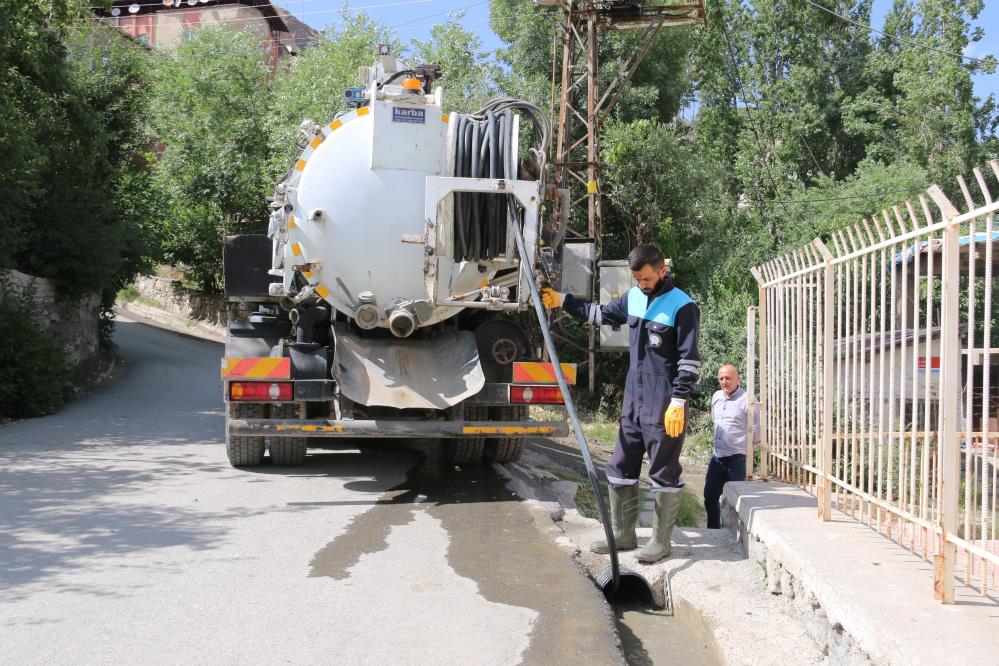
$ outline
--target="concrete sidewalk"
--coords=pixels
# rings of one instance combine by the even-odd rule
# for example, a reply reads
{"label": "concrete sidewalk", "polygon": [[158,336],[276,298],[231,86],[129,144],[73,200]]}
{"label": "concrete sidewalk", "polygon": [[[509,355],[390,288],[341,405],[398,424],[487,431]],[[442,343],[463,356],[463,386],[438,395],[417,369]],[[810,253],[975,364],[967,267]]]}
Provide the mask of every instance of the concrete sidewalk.
{"label": "concrete sidewalk", "polygon": [[726,522],[737,527],[749,557],[765,566],[770,594],[780,595],[795,608],[807,630],[834,663],[919,664],[979,664],[999,662],[999,599],[980,596],[976,591],[960,586],[957,605],[943,605],[933,599],[932,565],[837,510],[829,524],[818,519],[816,499],[795,486],[776,483],[743,482],[725,484]]}

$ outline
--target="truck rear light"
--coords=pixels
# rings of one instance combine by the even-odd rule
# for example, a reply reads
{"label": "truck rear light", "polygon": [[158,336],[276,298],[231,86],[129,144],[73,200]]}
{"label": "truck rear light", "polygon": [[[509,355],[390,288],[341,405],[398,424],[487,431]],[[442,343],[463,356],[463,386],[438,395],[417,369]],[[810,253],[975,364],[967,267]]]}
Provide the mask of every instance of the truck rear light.
{"label": "truck rear light", "polygon": [[293,382],[229,382],[229,398],[233,401],[290,401],[293,397]]}
{"label": "truck rear light", "polygon": [[556,386],[510,386],[510,402],[516,404],[565,404],[560,388]]}

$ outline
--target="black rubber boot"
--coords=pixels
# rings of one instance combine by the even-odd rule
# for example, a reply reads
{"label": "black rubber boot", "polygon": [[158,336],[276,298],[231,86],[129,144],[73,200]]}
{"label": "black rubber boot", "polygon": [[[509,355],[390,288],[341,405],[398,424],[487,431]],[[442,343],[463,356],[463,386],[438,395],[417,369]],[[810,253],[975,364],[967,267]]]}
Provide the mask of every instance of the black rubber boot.
{"label": "black rubber boot", "polygon": [[[640,496],[638,484],[619,487],[609,486],[611,522],[615,543],[618,551],[632,550],[637,548],[637,540],[636,527],[640,510]],[[591,544],[590,548],[591,552],[602,554],[610,553],[606,539],[602,539]]]}

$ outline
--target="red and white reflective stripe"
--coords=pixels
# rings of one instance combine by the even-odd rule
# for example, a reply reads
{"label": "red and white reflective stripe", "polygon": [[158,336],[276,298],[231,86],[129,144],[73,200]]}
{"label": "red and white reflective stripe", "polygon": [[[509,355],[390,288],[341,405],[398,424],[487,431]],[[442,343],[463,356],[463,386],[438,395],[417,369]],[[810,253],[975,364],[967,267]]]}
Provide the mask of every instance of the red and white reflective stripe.
{"label": "red and white reflective stripe", "polygon": [[233,401],[291,401],[293,397],[293,382],[246,382],[234,381],[229,383],[229,399]]}
{"label": "red and white reflective stripe", "polygon": [[510,401],[514,404],[564,404],[564,400],[560,389],[556,386],[510,386]]}

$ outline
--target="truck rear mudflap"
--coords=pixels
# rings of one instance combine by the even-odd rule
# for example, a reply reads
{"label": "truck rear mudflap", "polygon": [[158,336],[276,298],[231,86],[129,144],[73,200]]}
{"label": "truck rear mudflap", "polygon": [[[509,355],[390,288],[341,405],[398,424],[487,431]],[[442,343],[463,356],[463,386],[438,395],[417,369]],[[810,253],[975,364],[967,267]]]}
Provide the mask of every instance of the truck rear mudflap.
{"label": "truck rear mudflap", "polygon": [[229,434],[239,436],[293,437],[398,438],[516,438],[539,437],[565,437],[569,434],[567,422],[481,422],[459,421],[359,420],[314,419],[309,420],[231,419],[229,423]]}

